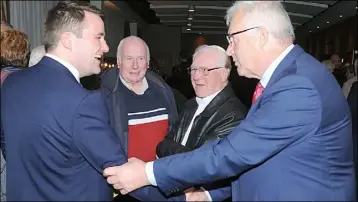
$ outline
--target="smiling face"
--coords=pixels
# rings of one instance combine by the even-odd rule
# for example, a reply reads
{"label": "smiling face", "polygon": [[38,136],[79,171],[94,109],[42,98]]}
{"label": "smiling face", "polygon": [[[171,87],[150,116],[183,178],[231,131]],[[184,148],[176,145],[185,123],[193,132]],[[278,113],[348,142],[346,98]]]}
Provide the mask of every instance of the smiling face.
{"label": "smiling face", "polygon": [[117,59],[118,67],[119,68],[121,77],[128,83],[135,84],[141,83],[144,77],[149,66],[147,52],[145,43],[141,39],[132,37],[134,38],[128,38],[124,41],[122,43],[120,54]]}
{"label": "smiling face", "polygon": [[195,71],[191,73],[191,82],[197,97],[204,98],[213,94],[224,88],[227,84],[227,81],[230,70],[229,68],[225,68],[225,62],[226,62],[217,50],[209,49],[200,53],[193,58],[193,62],[190,68],[195,68],[210,69],[219,67],[223,67],[208,72],[207,75],[199,71]]}
{"label": "smiling face", "polygon": [[72,52],[73,61],[76,61],[74,65],[80,73],[81,77],[90,75],[95,74],[99,74],[101,70],[100,65],[101,61],[100,60],[104,53],[108,52],[109,48],[104,38],[105,33],[103,20],[97,15],[93,13],[85,11],[85,16],[83,24],[84,27],[82,33],[82,37],[74,37],[73,41]]}

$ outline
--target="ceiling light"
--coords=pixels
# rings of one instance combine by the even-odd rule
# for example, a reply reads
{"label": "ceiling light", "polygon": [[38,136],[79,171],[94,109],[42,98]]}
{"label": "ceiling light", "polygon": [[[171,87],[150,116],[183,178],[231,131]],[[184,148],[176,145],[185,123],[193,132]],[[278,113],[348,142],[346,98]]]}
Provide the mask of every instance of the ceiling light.
{"label": "ceiling light", "polygon": [[191,29],[192,28],[187,28],[187,31],[190,31]]}
{"label": "ceiling light", "polygon": [[318,29],[321,27],[317,26]]}
{"label": "ceiling light", "polygon": [[189,12],[188,19],[189,20],[193,20],[193,16],[194,18],[193,13],[194,12]]}
{"label": "ceiling light", "polygon": [[327,21],[327,25],[328,24],[331,22]]}
{"label": "ceiling light", "polygon": [[191,26],[190,22],[189,24],[188,22],[187,26]]}
{"label": "ceiling light", "polygon": [[310,30],[309,32],[311,33],[313,31]]}
{"label": "ceiling light", "polygon": [[195,8],[194,9],[194,5],[189,5],[188,8],[189,13],[190,12],[194,12]]}
{"label": "ceiling light", "polygon": [[338,16],[341,18],[342,18],[342,15]]}
{"label": "ceiling light", "polygon": [[358,9],[357,5],[356,8],[357,9]]}

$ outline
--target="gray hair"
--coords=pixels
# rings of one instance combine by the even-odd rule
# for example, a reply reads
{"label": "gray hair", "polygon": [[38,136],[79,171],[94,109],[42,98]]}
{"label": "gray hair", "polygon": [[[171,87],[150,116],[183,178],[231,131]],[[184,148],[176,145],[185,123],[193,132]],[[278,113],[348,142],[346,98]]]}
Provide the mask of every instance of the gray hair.
{"label": "gray hair", "polygon": [[34,48],[31,52],[29,62],[29,67],[36,65],[43,57],[46,53],[44,45],[40,45],[42,46],[38,46]]}
{"label": "gray hair", "polygon": [[145,45],[147,56],[147,61],[149,65],[150,59],[150,53],[149,48],[147,44],[144,40],[139,37],[135,36],[129,36],[127,37],[122,39],[119,44],[117,50],[117,59],[121,60],[121,53],[124,40],[125,41],[131,39],[136,39],[143,42]]}
{"label": "gray hair", "polygon": [[221,47],[216,45],[204,45],[197,47],[193,55],[193,60],[200,54],[204,52],[204,51],[213,50],[219,53],[219,64],[217,65],[220,65],[226,68],[231,69],[231,61],[225,50]]}
{"label": "gray hair", "polygon": [[269,34],[271,35],[280,42],[285,43],[289,42],[293,42],[295,38],[294,30],[291,21],[287,12],[280,1],[236,1],[227,11],[226,20],[226,24],[229,26],[234,16],[239,9],[242,12],[244,17],[243,22],[245,25],[265,27]]}

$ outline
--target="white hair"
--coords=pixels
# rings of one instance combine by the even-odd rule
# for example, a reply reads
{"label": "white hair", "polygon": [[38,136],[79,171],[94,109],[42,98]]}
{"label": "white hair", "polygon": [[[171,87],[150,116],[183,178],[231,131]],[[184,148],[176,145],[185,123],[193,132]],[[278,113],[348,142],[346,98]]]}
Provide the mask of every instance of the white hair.
{"label": "white hair", "polygon": [[136,39],[142,41],[145,45],[147,56],[147,61],[149,65],[150,59],[150,53],[149,48],[145,41],[142,39],[136,36],[129,36],[127,37],[122,39],[119,44],[117,50],[117,57],[120,61],[121,59],[121,53],[124,40],[125,41],[131,39]]}
{"label": "white hair", "polygon": [[34,48],[31,52],[30,58],[29,61],[29,67],[36,65],[42,58],[46,53],[45,49],[43,45],[39,46],[38,46]]}
{"label": "white hair", "polygon": [[204,45],[197,47],[193,55],[193,60],[200,54],[206,51],[211,50],[216,51],[219,55],[219,64],[217,65],[225,67],[229,69],[231,69],[231,62],[229,57],[226,52],[222,47],[215,45]]}
{"label": "white hair", "polygon": [[234,16],[238,11],[242,12],[243,16],[243,22],[248,28],[255,27],[265,27],[269,34],[273,36],[277,41],[285,43],[289,42],[292,43],[295,38],[294,30],[291,21],[287,12],[280,1],[237,1],[227,10],[226,21],[227,25],[229,26]]}

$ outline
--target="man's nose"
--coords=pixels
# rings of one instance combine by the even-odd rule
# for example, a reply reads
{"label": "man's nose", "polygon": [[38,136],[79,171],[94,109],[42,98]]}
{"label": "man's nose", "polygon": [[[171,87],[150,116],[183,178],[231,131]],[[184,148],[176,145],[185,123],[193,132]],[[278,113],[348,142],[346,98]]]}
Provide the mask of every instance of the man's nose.
{"label": "man's nose", "polygon": [[105,39],[103,43],[102,42],[102,46],[101,49],[102,47],[102,52],[105,53],[107,53],[109,51],[109,47]]}
{"label": "man's nose", "polygon": [[231,43],[230,42],[227,48],[226,53],[230,56],[234,55],[233,54],[233,48]]}

